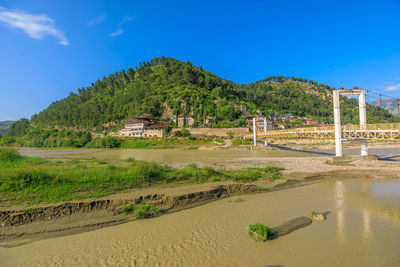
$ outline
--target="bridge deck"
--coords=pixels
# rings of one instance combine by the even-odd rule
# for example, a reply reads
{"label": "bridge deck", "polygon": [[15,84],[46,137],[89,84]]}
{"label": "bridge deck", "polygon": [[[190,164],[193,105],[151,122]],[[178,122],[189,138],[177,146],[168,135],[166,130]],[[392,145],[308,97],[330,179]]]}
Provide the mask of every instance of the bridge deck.
{"label": "bridge deck", "polygon": [[[389,123],[387,124],[368,124],[365,129],[360,129],[360,126],[356,125],[342,125],[342,139],[396,139],[400,138],[400,123]],[[325,126],[323,127],[315,127],[299,128],[261,132],[256,133],[257,138],[286,139],[294,138],[305,139],[334,139],[334,126]],[[252,139],[254,134],[249,134],[244,137],[247,139]]]}

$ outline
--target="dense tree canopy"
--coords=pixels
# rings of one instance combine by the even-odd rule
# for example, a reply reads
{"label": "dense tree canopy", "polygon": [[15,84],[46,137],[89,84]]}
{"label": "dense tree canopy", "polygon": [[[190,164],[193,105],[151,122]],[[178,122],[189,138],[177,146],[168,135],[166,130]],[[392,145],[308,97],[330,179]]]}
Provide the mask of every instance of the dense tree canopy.
{"label": "dense tree canopy", "polygon": [[[29,136],[37,142],[50,142],[49,146],[60,145],[68,146],[68,136],[74,136],[75,146],[80,146],[86,143],[92,142],[89,132],[100,132],[116,130],[132,117],[148,112],[158,119],[171,119],[177,115],[192,116],[202,123],[206,117],[213,117],[212,127],[236,127],[245,125],[245,120],[240,111],[234,108],[233,104],[241,104],[246,105],[250,113],[255,114],[257,109],[262,110],[267,115],[291,113],[299,116],[311,116],[320,121],[328,123],[333,123],[332,92],[333,88],[311,80],[293,77],[273,76],[248,84],[236,84],[193,65],[189,61],[184,62],[170,58],[155,58],[149,62],[142,62],[138,68],[125,70],[114,73],[97,81],[87,88],[81,88],[76,92],[72,92],[64,99],[55,102],[37,115],[32,116],[31,120],[22,119],[11,126],[10,130],[2,140],[3,144],[12,142],[14,136]],[[342,123],[358,123],[358,105],[355,99],[342,98]],[[372,105],[368,105],[368,123],[395,121],[399,120],[388,112]]]}

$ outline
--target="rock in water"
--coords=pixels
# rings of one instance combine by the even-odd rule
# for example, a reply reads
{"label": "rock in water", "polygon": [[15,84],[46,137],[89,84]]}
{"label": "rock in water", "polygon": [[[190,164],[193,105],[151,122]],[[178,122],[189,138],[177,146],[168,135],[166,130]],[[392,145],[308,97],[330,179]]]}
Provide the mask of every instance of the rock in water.
{"label": "rock in water", "polygon": [[294,231],[307,226],[311,224],[312,222],[313,221],[309,218],[304,216],[296,218],[295,218],[286,222],[281,225],[274,228],[274,229],[277,233],[278,236],[281,236],[286,235]]}

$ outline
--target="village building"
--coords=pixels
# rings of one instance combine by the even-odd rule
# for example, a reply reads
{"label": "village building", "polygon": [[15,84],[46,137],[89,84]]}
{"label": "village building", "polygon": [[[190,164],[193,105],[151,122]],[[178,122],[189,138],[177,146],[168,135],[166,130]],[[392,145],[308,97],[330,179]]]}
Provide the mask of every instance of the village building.
{"label": "village building", "polygon": [[154,124],[156,125],[151,125],[144,128],[143,133],[143,137],[155,137],[160,138],[164,137],[164,132],[166,125],[160,124]]}
{"label": "village building", "polygon": [[243,104],[233,104],[233,106],[235,110],[239,110],[242,114],[244,116],[246,116],[250,114],[248,111],[247,106]]}
{"label": "village building", "polygon": [[178,119],[177,126],[180,127],[192,127],[196,125],[197,125],[197,120],[192,117],[187,117],[180,115],[179,117],[178,115]]}
{"label": "village building", "polygon": [[253,115],[249,115],[247,116],[246,117],[246,126],[250,129],[248,130],[253,131],[253,119],[256,119],[256,131],[258,132],[269,131],[274,130],[274,126],[272,121],[271,120],[267,120],[266,118],[262,116]]}
{"label": "village building", "polygon": [[212,123],[214,119],[213,117],[207,116],[204,121],[204,125],[210,127],[212,126]]}
{"label": "village building", "polygon": [[274,130],[278,130],[285,129],[285,124],[282,122],[274,122],[273,124],[273,128]]}
{"label": "village building", "polygon": [[312,118],[306,118],[308,117],[304,118],[305,122],[305,125],[314,125],[318,124],[317,121],[316,121]]}
{"label": "village building", "polygon": [[143,114],[142,116],[133,118],[133,119],[130,123],[126,124],[124,128],[119,131],[119,136],[124,137],[164,137],[164,130],[166,126],[164,122],[160,122],[156,121],[150,116]]}

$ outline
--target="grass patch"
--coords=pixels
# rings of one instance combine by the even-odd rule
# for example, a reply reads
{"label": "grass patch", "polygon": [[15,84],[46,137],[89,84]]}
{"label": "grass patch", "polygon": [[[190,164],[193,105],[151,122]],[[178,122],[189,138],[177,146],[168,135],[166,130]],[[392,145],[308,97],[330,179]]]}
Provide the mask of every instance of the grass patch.
{"label": "grass patch", "polygon": [[136,160],[132,157],[128,157],[126,160],[126,162],[132,162]]}
{"label": "grass patch", "polygon": [[124,205],[120,208],[120,212],[122,213],[126,213],[127,214],[132,212],[133,211],[133,207],[132,204],[129,203]]}
{"label": "grass patch", "polygon": [[141,219],[151,217],[155,215],[160,213],[160,208],[157,206],[153,206],[147,203],[142,203],[134,209],[133,214],[134,214],[136,218],[140,218]]}
{"label": "grass patch", "polygon": [[255,181],[258,179],[263,178],[269,180],[283,179],[285,178],[281,176],[281,172],[285,169],[281,167],[270,166],[268,166],[264,168],[247,168],[238,170],[234,173],[233,178],[235,181],[248,182]]}
{"label": "grass patch", "polygon": [[274,238],[276,234],[276,231],[273,229],[260,223],[257,223],[249,225],[248,230],[248,234],[252,237],[257,240],[264,241],[270,240]]}
{"label": "grass patch", "polygon": [[0,149],[0,162],[3,163],[15,162],[21,160],[22,158],[22,156],[14,150],[10,149],[2,149],[4,148]]}
{"label": "grass patch", "polygon": [[2,198],[2,205],[49,203],[99,197],[132,189],[164,183],[199,183],[232,180],[243,182],[254,181],[260,178],[272,177],[279,180],[282,167],[248,168],[239,170],[227,169],[214,169],[210,167],[200,167],[195,164],[189,164],[182,168],[173,168],[159,163],[136,160],[113,160],[113,164],[108,161],[103,161],[95,159],[70,160],[62,161],[52,161],[19,155],[15,150],[1,149],[0,155],[0,194]]}
{"label": "grass patch", "polygon": [[252,145],[252,141],[239,139],[233,139],[232,142],[232,146],[248,145]]}
{"label": "grass patch", "polygon": [[311,218],[312,217],[319,214],[319,212],[313,211],[311,211],[310,214]]}
{"label": "grass patch", "polygon": [[139,137],[131,138],[123,140],[122,144],[121,144],[120,148],[139,149],[156,149],[179,148],[184,148],[189,147],[190,149],[194,149],[207,144],[212,144],[212,140],[208,139],[193,138],[189,136],[190,137],[180,138],[175,137],[169,138],[143,138]]}

